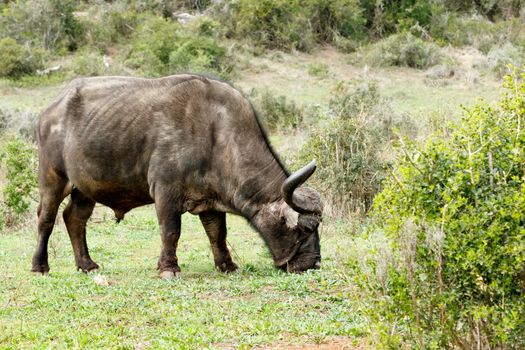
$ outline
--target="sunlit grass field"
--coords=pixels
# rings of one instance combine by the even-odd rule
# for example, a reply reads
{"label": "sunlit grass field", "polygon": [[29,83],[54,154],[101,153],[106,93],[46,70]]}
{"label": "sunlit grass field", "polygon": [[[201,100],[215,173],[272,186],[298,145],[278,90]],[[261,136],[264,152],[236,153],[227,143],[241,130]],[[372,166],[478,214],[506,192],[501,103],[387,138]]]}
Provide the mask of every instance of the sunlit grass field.
{"label": "sunlit grass field", "polygon": [[262,240],[241,217],[228,216],[229,242],[233,257],[240,267],[238,272],[228,275],[215,271],[209,243],[197,217],[187,214],[183,215],[183,229],[178,252],[180,265],[183,271],[182,277],[169,282],[157,278],[156,264],[160,248],[160,237],[153,207],[144,207],[128,213],[124,221],[116,224],[109,210],[98,206],[88,225],[88,242],[92,257],[101,267],[100,272],[109,283],[109,287],[94,283],[95,274],[89,275],[76,271],[71,246],[63,224],[60,219],[50,240],[50,275],[45,277],[30,274],[31,258],[36,242],[36,231],[34,222],[18,230],[0,233],[0,348],[92,348],[116,348],[135,349],[158,348],[190,349],[203,348],[250,348],[263,345],[305,344],[305,349],[314,344],[329,341],[333,337],[343,337],[351,348],[366,332],[366,322],[354,305],[352,286],[345,273],[345,262],[352,236],[336,225],[322,228],[321,239],[323,259],[323,269],[298,275],[288,274],[275,269],[269,253]]}

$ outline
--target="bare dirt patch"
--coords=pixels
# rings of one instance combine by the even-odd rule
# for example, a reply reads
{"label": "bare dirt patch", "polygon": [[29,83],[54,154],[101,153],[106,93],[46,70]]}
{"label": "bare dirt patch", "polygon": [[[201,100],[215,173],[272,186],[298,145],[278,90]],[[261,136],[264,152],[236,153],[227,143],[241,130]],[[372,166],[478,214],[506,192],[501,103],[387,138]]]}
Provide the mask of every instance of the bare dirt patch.
{"label": "bare dirt patch", "polygon": [[257,347],[254,349],[263,350],[270,350],[268,349],[277,350],[336,350],[363,350],[368,349],[364,341],[346,337],[332,337],[334,338],[329,338],[319,343],[312,343],[308,342],[303,344],[290,344],[285,342],[281,343],[277,343],[265,345],[261,347]]}
{"label": "bare dirt patch", "polygon": [[[329,350],[365,350],[370,349],[365,340],[351,338],[350,337],[339,337],[334,337],[328,338],[318,343],[307,342],[301,343],[298,339],[296,343],[285,341],[281,341],[277,342],[254,347],[255,350]],[[234,345],[229,343],[214,343],[214,348],[225,350],[232,350],[238,348]]]}

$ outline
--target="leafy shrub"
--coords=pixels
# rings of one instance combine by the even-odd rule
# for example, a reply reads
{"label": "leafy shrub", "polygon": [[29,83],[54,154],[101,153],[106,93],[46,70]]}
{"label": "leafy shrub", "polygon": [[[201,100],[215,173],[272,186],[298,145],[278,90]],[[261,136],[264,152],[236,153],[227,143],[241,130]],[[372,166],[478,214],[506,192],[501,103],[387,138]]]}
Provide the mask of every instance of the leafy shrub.
{"label": "leafy shrub", "polygon": [[508,41],[517,46],[523,46],[525,43],[525,34],[523,30],[523,21],[518,19],[496,22],[492,22],[482,17],[477,16],[467,17],[461,17],[453,13],[446,12],[434,17],[434,22],[430,31],[432,36],[442,43],[449,43],[455,46],[472,46],[486,54],[495,46],[501,46],[501,44]]}
{"label": "leafy shrub", "polygon": [[326,77],[329,73],[328,67],[326,64],[320,63],[312,63],[308,65],[308,74],[312,76],[321,77]]}
{"label": "leafy shrub", "polygon": [[423,40],[409,33],[393,35],[368,47],[363,49],[357,56],[364,63],[379,66],[403,66],[421,69],[424,69],[437,64],[445,60],[445,56],[437,45]]}
{"label": "leafy shrub", "polygon": [[34,73],[37,69],[42,67],[42,54],[40,50],[28,50],[21,46],[12,38],[4,38],[0,40],[0,77],[11,77],[16,78],[21,76],[21,75]]}
{"label": "leafy shrub", "polygon": [[269,130],[274,131],[280,129],[286,129],[295,128],[300,125],[303,120],[303,110],[297,106],[293,101],[287,101],[286,96],[281,96],[275,97],[268,88],[261,91],[254,90],[252,93],[253,101],[263,123]]}
{"label": "leafy shrub", "polygon": [[337,41],[343,46],[343,38],[362,39],[365,35],[365,20],[362,15],[362,11],[358,0],[310,0],[304,1],[294,0],[290,1],[284,0],[240,0],[223,7],[222,20],[227,26],[231,35],[240,38],[249,38],[257,45],[267,48],[288,50],[293,49],[304,51],[309,51],[316,42],[333,42]]}
{"label": "leafy shrub", "polygon": [[520,12],[523,8],[523,4],[521,1],[509,0],[491,1],[493,0],[466,1],[464,0],[446,0],[445,3],[448,9],[454,11],[467,12],[475,12],[484,16],[493,21],[497,18],[505,18],[518,17],[520,16]]}
{"label": "leafy shrub", "polygon": [[314,36],[318,42],[334,42],[339,37],[358,39],[362,39],[365,34],[365,19],[363,16],[363,10],[358,0],[310,0],[300,2],[300,3],[306,6],[306,12],[308,13],[309,23]]}
{"label": "leafy shrub", "polygon": [[127,42],[144,16],[130,9],[128,5],[123,2],[119,2],[106,3],[106,2],[91,6],[87,10],[85,16],[79,17],[79,21],[84,28],[84,39],[87,46],[93,47],[106,52],[117,44],[123,44]]}
{"label": "leafy shrub", "polygon": [[18,137],[11,137],[4,145],[2,150],[1,157],[2,165],[4,169],[7,182],[3,190],[3,210],[0,220],[0,227],[13,225],[21,216],[27,212],[32,201],[37,184],[36,175],[37,161],[36,148],[31,144]]}
{"label": "leafy shrub", "polygon": [[138,24],[138,16],[135,12],[129,11],[121,11],[117,8],[107,12],[103,15],[102,21],[109,30],[109,37],[112,42],[116,43],[125,39],[129,38],[135,29]]}
{"label": "leafy shrub", "polygon": [[509,65],[516,66],[520,66],[525,62],[524,57],[525,53],[524,50],[519,47],[515,46],[509,42],[507,42],[502,45],[494,46],[489,52],[487,56],[489,66],[497,75],[501,77],[509,73]]}
{"label": "leafy shrub", "polygon": [[9,2],[8,6],[4,8],[0,21],[0,31],[6,36],[12,37],[18,42],[30,46],[58,50],[74,50],[82,44],[84,29],[80,23],[73,14],[76,7],[76,1],[72,0],[44,0],[42,1],[30,0],[25,1]]}
{"label": "leafy shrub", "polygon": [[0,108],[0,133],[6,130],[14,133],[27,140],[36,141],[35,132],[35,122],[37,115],[33,112],[29,110],[22,110],[14,109]]}
{"label": "leafy shrub", "polygon": [[209,0],[184,0],[183,3],[185,7],[188,7],[195,10],[202,11],[206,9],[211,3],[213,1]]}
{"label": "leafy shrub", "polygon": [[379,230],[385,232],[393,251],[391,260],[383,270],[387,272],[383,283],[371,280],[362,282],[374,293],[382,286],[369,313],[378,323],[384,342],[390,347],[487,349],[492,348],[520,349],[525,347],[525,202],[525,135],[522,131],[525,115],[525,73],[520,77],[506,77],[504,86],[509,90],[497,105],[491,106],[481,103],[467,110],[460,124],[453,129],[451,137],[446,139],[433,137],[424,147],[406,143],[396,162],[396,168],[385,184],[384,190],[376,197],[375,212],[380,223]]}
{"label": "leafy shrub", "polygon": [[403,127],[390,108],[388,102],[381,97],[375,83],[371,82],[362,82],[352,85],[341,83],[333,93],[334,97],[330,101],[326,124],[313,131],[309,141],[303,147],[300,157],[302,162],[315,158],[318,163],[317,178],[321,179],[316,186],[322,190],[331,203],[332,215],[337,216],[343,216],[352,211],[364,212],[369,208],[376,193],[380,190],[382,181],[387,165],[387,159],[383,156],[391,140],[395,137],[394,127]]}
{"label": "leafy shrub", "polygon": [[226,54],[226,49],[218,45],[212,38],[202,37],[198,37],[194,38],[188,38],[175,50],[170,53],[169,60],[169,67],[172,72],[183,72],[190,71],[200,73],[204,73],[207,71],[221,72]]}
{"label": "leafy shrub", "polygon": [[241,0],[236,3],[229,4],[231,10],[226,16],[229,20],[230,29],[238,38],[249,38],[256,44],[266,48],[279,49],[296,49],[304,51],[311,49],[314,42],[313,35],[308,29],[308,15],[302,11],[297,1],[279,0]]}
{"label": "leafy shrub", "polygon": [[76,54],[71,68],[72,72],[75,76],[91,76],[114,75],[127,75],[126,70],[118,60],[113,60],[109,57],[96,52],[85,50],[81,50]]}
{"label": "leafy shrub", "polygon": [[385,36],[400,31],[405,31],[414,26],[419,26],[425,28],[429,26],[433,13],[434,9],[430,1],[424,0],[405,0],[403,1],[361,1],[364,11],[364,15],[367,20],[367,27],[373,31],[376,35]]}
{"label": "leafy shrub", "polygon": [[132,45],[125,63],[132,68],[139,69],[145,74],[152,75],[162,75],[180,72],[210,72],[225,77],[232,71],[233,65],[227,54],[226,49],[218,44],[215,38],[186,30],[177,23],[157,18],[150,18],[140,25],[132,38]]}

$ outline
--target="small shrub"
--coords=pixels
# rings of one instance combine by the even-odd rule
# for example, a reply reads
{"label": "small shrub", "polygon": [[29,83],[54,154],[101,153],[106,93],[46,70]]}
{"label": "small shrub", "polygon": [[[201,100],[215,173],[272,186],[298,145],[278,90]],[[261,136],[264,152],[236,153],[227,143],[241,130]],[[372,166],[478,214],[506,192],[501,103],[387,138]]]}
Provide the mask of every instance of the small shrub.
{"label": "small shrub", "polygon": [[37,184],[36,174],[37,162],[36,147],[19,137],[12,137],[3,145],[1,156],[1,163],[4,169],[5,175],[7,182],[3,190],[3,209],[2,218],[0,224],[8,226],[12,225],[18,221],[22,215],[27,212],[33,199]]}
{"label": "small shrub", "polygon": [[102,16],[102,21],[103,25],[107,27],[109,31],[109,38],[111,42],[116,43],[120,42],[129,38],[137,26],[139,22],[137,13],[127,10],[128,11],[123,11],[117,8],[113,8]]}
{"label": "small shrub", "polygon": [[219,45],[215,38],[186,30],[177,23],[156,18],[150,18],[139,26],[132,39],[132,46],[127,56],[126,64],[132,68],[141,70],[143,74],[156,76],[182,72],[214,73],[222,77],[227,77],[233,67],[232,59],[228,57],[226,49]]}
{"label": "small shrub", "polygon": [[377,284],[367,284],[375,295],[370,314],[377,324],[384,345],[397,348],[442,348],[521,349],[525,347],[525,230],[524,226],[525,184],[525,135],[521,132],[525,114],[525,75],[505,78],[506,93],[497,105],[491,106],[481,103],[467,110],[461,123],[453,128],[449,138],[433,137],[422,147],[407,142],[403,145],[394,170],[386,182],[384,190],[376,198],[374,207],[380,231],[384,231],[391,245],[393,257],[388,265],[388,273],[382,290],[377,294]]}
{"label": "small shrub", "polygon": [[171,52],[169,58],[169,67],[172,72],[191,72],[204,73],[208,71],[212,71],[220,73],[224,73],[223,68],[224,60],[226,56],[226,49],[218,45],[212,38],[202,37],[191,38],[191,37],[184,40],[177,49]]}
{"label": "small shrub", "polygon": [[388,159],[384,156],[391,140],[395,138],[394,127],[402,127],[386,101],[380,95],[376,84],[372,82],[362,82],[357,84],[340,84],[333,93],[325,119],[329,119],[322,126],[313,131],[310,138],[301,151],[299,164],[315,157],[318,163],[317,178],[321,180],[315,185],[321,189],[331,205],[331,215],[336,216],[344,216],[356,211],[363,213],[368,210],[375,195],[381,189],[381,182],[384,177]]}
{"label": "small shrub", "polygon": [[525,61],[524,57],[525,53],[523,49],[519,47],[515,46],[511,42],[506,42],[502,45],[494,46],[490,51],[487,56],[488,62],[489,67],[500,77],[510,73],[509,65],[518,67],[522,65]]}
{"label": "small shrub", "polygon": [[328,76],[329,72],[328,67],[326,64],[320,63],[312,63],[308,65],[308,74],[312,76],[319,77],[324,77]]}
{"label": "small shrub", "polygon": [[97,53],[91,52],[84,53],[78,53],[75,58],[72,69],[74,76],[99,76],[107,74],[107,69],[104,64],[103,60],[103,56]]}
{"label": "small shrub", "polygon": [[0,31],[6,36],[12,37],[18,42],[28,46],[44,48],[48,50],[74,50],[80,46],[83,41],[84,29],[80,22],[76,19],[73,13],[76,7],[76,1],[72,0],[46,0],[40,1],[29,0],[23,1],[10,2],[0,17]]}
{"label": "small shrub", "polygon": [[402,66],[421,69],[425,69],[441,62],[445,60],[445,56],[437,45],[423,40],[409,33],[395,34],[360,51],[360,60],[364,63],[379,66]]}
{"label": "small shrub", "polygon": [[501,46],[502,43],[509,42],[516,46],[524,46],[525,42],[525,33],[523,30],[523,21],[519,19],[495,22],[495,23],[479,16],[461,17],[453,13],[446,12],[435,17],[431,32],[432,37],[444,44],[451,44],[458,47],[465,46],[472,46],[486,54],[495,46]]}
{"label": "small shrub", "polygon": [[266,127],[271,131],[295,128],[300,125],[303,120],[303,110],[297,106],[293,101],[287,101],[286,96],[281,96],[275,97],[269,89],[265,89],[260,92],[256,90],[251,94],[254,96],[254,103],[259,113],[259,116]]}
{"label": "small shrub", "polygon": [[91,76],[114,75],[128,75],[128,72],[118,59],[119,57],[112,58],[95,51],[82,50],[77,53],[70,69],[75,76]]}
{"label": "small shrub", "polygon": [[42,54],[40,50],[31,51],[26,49],[20,45],[12,38],[4,38],[0,40],[0,77],[8,77],[17,78],[25,74],[33,74],[37,69],[42,67]]}
{"label": "small shrub", "polygon": [[302,11],[297,1],[279,0],[240,0],[239,2],[230,4],[231,8],[229,25],[233,33],[240,38],[249,38],[257,45],[272,49],[297,49],[303,51],[307,51],[312,48],[314,41],[312,33],[308,28],[308,15]]}
{"label": "small shrub", "polygon": [[359,40],[366,36],[365,21],[359,1],[355,0],[310,0],[304,1],[294,0],[290,1],[284,0],[239,0],[241,1],[224,4],[215,9],[216,16],[226,24],[228,33],[238,38],[249,38],[254,44],[265,48],[287,50],[296,49],[302,51],[308,51],[312,49],[316,42],[338,42],[341,47],[352,47],[352,40],[346,42],[344,38]]}
{"label": "small shrub", "polygon": [[365,34],[365,25],[366,21],[363,15],[363,10],[359,1],[353,0],[309,0],[301,2],[306,9],[302,10],[307,12],[310,26],[316,41],[321,42],[334,42],[338,37],[349,38],[356,40],[364,38]]}
{"label": "small shrub", "polygon": [[185,0],[181,2],[183,2],[184,6],[195,10],[202,11],[206,9],[212,2],[211,0]]}

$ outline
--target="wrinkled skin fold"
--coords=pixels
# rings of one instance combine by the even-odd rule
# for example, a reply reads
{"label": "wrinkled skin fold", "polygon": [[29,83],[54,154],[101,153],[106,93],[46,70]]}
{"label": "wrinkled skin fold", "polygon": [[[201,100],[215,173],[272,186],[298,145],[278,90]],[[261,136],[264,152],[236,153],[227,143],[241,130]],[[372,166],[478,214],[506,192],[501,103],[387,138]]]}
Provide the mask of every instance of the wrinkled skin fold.
{"label": "wrinkled skin fold", "polygon": [[249,101],[227,83],[196,75],[180,75],[155,79],[144,79],[124,77],[102,77],[77,79],[70,83],[59,97],[40,115],[37,130],[39,149],[39,173],[38,244],[33,257],[32,271],[45,274],[49,271],[47,247],[60,203],[69,196],[63,216],[71,240],[77,268],[87,272],[99,267],[90,257],[86,237],[86,224],[97,202],[113,209],[117,220],[121,220],[128,211],[139,206],[154,203],[161,233],[162,247],[157,266],[162,276],[173,276],[180,272],[177,256],[177,247],[181,232],[181,214],[188,212],[199,216],[210,242],[216,268],[224,273],[237,270],[226,244],[226,212],[243,216],[257,229],[272,254],[276,266],[290,272],[299,272],[319,267],[321,258],[318,229],[322,212],[322,204],[318,192],[301,186],[315,170],[315,161],[290,175],[272,149]]}

